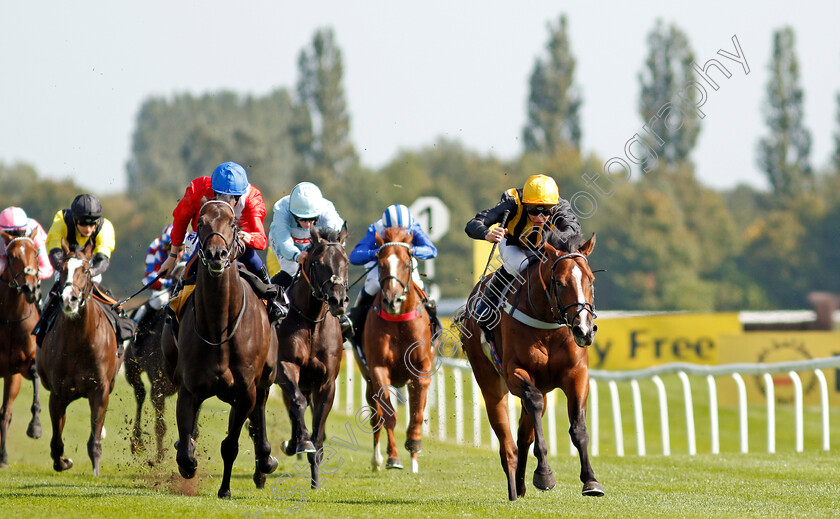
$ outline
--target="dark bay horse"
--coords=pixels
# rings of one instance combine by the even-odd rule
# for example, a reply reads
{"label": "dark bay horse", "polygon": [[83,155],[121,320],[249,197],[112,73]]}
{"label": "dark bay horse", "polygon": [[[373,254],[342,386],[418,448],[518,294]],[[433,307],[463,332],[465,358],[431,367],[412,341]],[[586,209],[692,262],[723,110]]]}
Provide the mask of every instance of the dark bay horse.
{"label": "dark bay horse", "polygon": [[110,394],[113,390],[115,377],[121,360],[117,357],[117,336],[103,309],[91,297],[94,285],[90,271],[93,240],[89,240],[84,248],[75,246],[71,252],[63,242],[64,255],[58,282],[61,289],[61,313],[45,337],[37,361],[37,367],[45,388],[50,391],[49,408],[52,424],[51,454],[56,472],[66,470],[74,466],[71,459],[64,457],[64,444],[62,438],[67,405],[79,398],[88,398],[91,414],[91,434],[87,445],[95,476],[99,475],[101,452],[101,435]]}
{"label": "dark bay horse", "polygon": [[367,315],[363,335],[363,347],[366,363],[357,362],[364,377],[369,381],[366,392],[367,402],[377,413],[370,417],[373,429],[374,452],[371,461],[373,470],[381,470],[383,460],[380,448],[381,424],[387,429],[388,444],[386,469],[403,469],[398,454],[394,433],[396,414],[388,395],[392,388],[408,385],[410,416],[405,445],[411,456],[411,472],[418,472],[418,454],[422,448],[421,432],[427,392],[431,379],[423,374],[431,373],[434,358],[429,315],[424,310],[425,295],[412,278],[411,232],[393,226],[384,230],[382,236],[376,235],[380,291]]}
{"label": "dark bay horse", "polygon": [[33,401],[31,408],[32,418],[27,429],[27,435],[32,438],[41,438],[39,390],[39,380],[37,375],[30,375],[36,356],[35,338],[30,334],[38,319],[39,314],[37,304],[40,288],[38,273],[37,248],[33,240],[27,237],[15,237],[5,232],[0,231],[6,247],[7,265],[0,278],[0,377],[4,377],[4,387],[2,405],[0,409],[0,468],[8,468],[8,460],[6,446],[7,432],[11,421],[13,404],[19,392],[23,378],[32,379],[34,388]]}
{"label": "dark bay horse", "polygon": [[[277,382],[282,388],[292,427],[292,438],[282,446],[287,455],[307,453],[311,469],[311,485],[313,489],[319,488],[319,450],[323,447],[326,419],[332,407],[335,391],[335,380],[339,372],[343,349],[343,337],[337,316],[345,314],[349,300],[347,288],[349,258],[344,249],[347,230],[346,223],[340,232],[312,229],[309,253],[300,269],[298,277],[290,288],[290,311],[287,317],[276,326],[279,341]],[[312,432],[310,436],[304,420],[304,414],[308,404],[312,406]]]}
{"label": "dark bay horse", "polygon": [[[159,462],[163,456],[163,440],[166,430],[166,426],[164,418],[165,398],[176,393],[178,389],[165,374],[161,344],[166,312],[150,310],[138,326],[137,333],[130,347],[126,350],[124,363],[126,379],[134,390],[137,407],[135,420],[131,440],[131,451],[136,453],[144,448],[142,433],[142,409],[146,394],[146,389],[141,377],[143,371],[147,374],[150,384],[149,392],[154,410],[154,425],[157,450],[156,458]],[[141,356],[136,353],[138,346],[143,351]]]}
{"label": "dark bay horse", "polygon": [[195,476],[197,465],[194,433],[200,405],[209,397],[215,396],[231,406],[227,435],[220,446],[225,468],[219,493],[219,498],[229,498],[232,467],[239,450],[239,438],[243,424],[250,417],[256,464],[254,480],[259,489],[265,485],[265,474],[271,474],[279,463],[272,455],[265,428],[265,406],[269,389],[275,377],[277,341],[273,335],[264,304],[254,293],[249,284],[242,280],[236,266],[237,230],[235,212],[228,200],[203,201],[197,227],[199,239],[197,274],[194,294],[185,304],[180,322],[177,344],[167,325],[163,337],[162,347],[168,366],[174,366],[174,373],[168,373],[178,387],[176,414],[179,437],[176,458],[181,475],[188,479]]}
{"label": "dark bay horse", "polygon": [[[594,277],[587,260],[595,245],[595,235],[571,254],[558,249],[562,244],[551,235],[545,244],[544,261],[534,261],[523,273],[525,282],[507,303],[495,332],[496,354],[489,357],[500,357],[499,370],[483,351],[480,328],[470,314],[463,322],[462,342],[483,395],[490,424],[499,440],[502,466],[507,476],[509,499],[513,501],[525,494],[525,472],[528,448],[535,441],[534,453],[539,461],[532,481],[539,490],[549,490],[555,486],[555,480],[547,460],[547,449],[542,426],[546,393],[558,387],[566,394],[571,440],[579,452],[584,495],[601,496],[604,492],[591,467],[588,453],[589,435],[584,421],[589,388],[588,351],[585,347],[592,343],[597,329],[593,304]],[[508,391],[523,401],[516,444],[511,436],[507,405]],[[480,295],[483,283],[473,289],[471,299]]]}

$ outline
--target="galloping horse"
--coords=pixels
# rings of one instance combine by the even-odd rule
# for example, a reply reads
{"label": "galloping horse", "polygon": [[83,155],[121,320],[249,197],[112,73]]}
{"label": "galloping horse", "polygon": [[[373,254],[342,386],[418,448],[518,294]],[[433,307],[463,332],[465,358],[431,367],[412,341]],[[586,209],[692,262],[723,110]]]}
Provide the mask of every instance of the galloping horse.
{"label": "galloping horse", "polygon": [[[332,407],[335,391],[335,380],[339,372],[343,348],[343,337],[337,317],[345,313],[349,300],[347,293],[348,265],[349,259],[343,247],[347,232],[346,223],[340,232],[312,229],[309,253],[300,269],[298,277],[290,288],[290,311],[288,316],[276,326],[279,341],[277,382],[283,389],[285,403],[291,420],[292,434],[290,441],[283,443],[283,450],[287,455],[307,453],[311,469],[311,485],[313,489],[319,488],[319,451],[323,446],[326,419]],[[304,414],[308,403],[312,405],[312,432],[311,437],[304,421]]]}
{"label": "galloping horse", "polygon": [[231,203],[218,199],[202,202],[197,228],[199,239],[197,255],[199,259],[194,294],[183,307],[177,343],[167,325],[163,337],[162,349],[168,366],[174,366],[174,373],[167,373],[179,387],[176,412],[179,436],[176,459],[181,475],[188,479],[194,477],[197,469],[194,432],[200,406],[208,397],[215,396],[231,406],[227,437],[222,441],[221,452],[224,462],[223,479],[217,496],[229,499],[232,467],[238,452],[238,441],[243,424],[250,417],[255,451],[256,465],[254,480],[259,489],[265,485],[265,474],[270,474],[278,467],[278,461],[270,455],[271,449],[265,431],[265,406],[270,386],[274,379],[277,343],[273,335],[264,304],[240,277],[235,261],[237,242],[236,218]]}
{"label": "galloping horse", "polygon": [[383,462],[380,446],[381,423],[387,429],[388,443],[387,469],[403,469],[398,455],[394,433],[396,415],[388,397],[390,388],[408,385],[409,401],[411,413],[405,445],[411,456],[411,471],[418,472],[418,454],[422,448],[421,429],[430,378],[420,374],[432,372],[433,352],[429,314],[423,311],[425,295],[412,278],[411,233],[393,226],[384,230],[382,236],[376,236],[380,290],[372,308],[368,312],[364,329],[363,346],[366,363],[356,360],[363,375],[369,382],[366,394],[367,401],[376,412],[371,418],[373,429],[374,452],[371,461],[373,470],[380,470]]}
{"label": "galloping horse", "polygon": [[4,389],[2,405],[0,409],[0,468],[8,468],[6,444],[7,434],[12,415],[12,405],[19,392],[23,376],[32,379],[34,389],[33,402],[31,407],[32,417],[27,429],[27,435],[32,438],[41,438],[39,390],[39,380],[37,374],[31,375],[30,369],[35,361],[36,353],[35,338],[30,333],[38,319],[39,314],[37,304],[40,287],[38,275],[37,247],[29,237],[15,237],[0,230],[6,247],[7,257],[7,265],[0,279],[0,349],[0,377],[4,377]]}
{"label": "galloping horse", "polygon": [[91,301],[94,285],[90,271],[93,240],[89,240],[85,247],[74,246],[72,251],[62,242],[64,254],[58,282],[61,288],[61,314],[46,335],[37,360],[37,367],[45,388],[50,391],[49,408],[52,424],[51,454],[56,472],[66,470],[73,466],[72,460],[65,457],[62,436],[65,421],[66,407],[78,398],[88,398],[91,412],[91,435],[87,445],[95,476],[99,475],[101,452],[101,432],[104,424],[106,411],[120,360],[117,356],[117,336],[105,313],[98,303]]}
{"label": "galloping horse", "polygon": [[[564,245],[555,235],[548,236],[543,258],[532,263],[524,272],[525,282],[513,296],[505,301],[500,323],[495,331],[495,344],[501,346],[501,352],[487,344],[492,354],[484,355],[480,328],[471,314],[463,321],[462,342],[485,401],[489,421],[499,441],[502,466],[507,476],[509,499],[513,501],[525,494],[525,473],[528,447],[536,440],[534,451],[538,461],[533,480],[539,490],[549,490],[555,486],[555,480],[547,461],[547,450],[542,425],[546,393],[558,387],[566,394],[571,440],[579,452],[584,495],[601,496],[604,492],[590,465],[588,453],[589,435],[584,421],[589,388],[588,351],[585,347],[592,343],[597,329],[593,304],[594,278],[587,259],[596,244],[594,235],[572,253],[557,249]],[[507,406],[508,391],[523,401],[516,444],[511,436]],[[479,284],[472,290],[471,299],[478,297],[484,285]],[[571,242],[579,243],[584,241],[577,236]]]}

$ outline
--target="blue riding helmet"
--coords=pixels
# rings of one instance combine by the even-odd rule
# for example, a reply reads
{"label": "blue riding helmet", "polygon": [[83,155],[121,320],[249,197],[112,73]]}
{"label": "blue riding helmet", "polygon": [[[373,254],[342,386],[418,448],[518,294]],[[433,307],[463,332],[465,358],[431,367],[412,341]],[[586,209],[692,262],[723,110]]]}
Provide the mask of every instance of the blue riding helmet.
{"label": "blue riding helmet", "polygon": [[400,203],[387,207],[383,214],[382,219],[385,228],[390,227],[410,228],[413,224],[414,220],[408,208]]}
{"label": "blue riding helmet", "polygon": [[217,166],[211,177],[211,185],[213,190],[217,193],[234,196],[241,196],[246,194],[249,183],[246,171],[242,166],[234,162],[227,162]]}

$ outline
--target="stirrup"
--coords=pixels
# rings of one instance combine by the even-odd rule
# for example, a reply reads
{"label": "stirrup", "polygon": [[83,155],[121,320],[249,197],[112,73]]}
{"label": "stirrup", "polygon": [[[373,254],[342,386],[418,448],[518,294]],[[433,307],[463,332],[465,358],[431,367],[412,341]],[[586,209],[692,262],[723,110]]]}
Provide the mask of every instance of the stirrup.
{"label": "stirrup", "polygon": [[338,317],[339,323],[341,327],[342,335],[345,339],[350,339],[353,337],[355,330],[352,321],[347,313],[345,313]]}

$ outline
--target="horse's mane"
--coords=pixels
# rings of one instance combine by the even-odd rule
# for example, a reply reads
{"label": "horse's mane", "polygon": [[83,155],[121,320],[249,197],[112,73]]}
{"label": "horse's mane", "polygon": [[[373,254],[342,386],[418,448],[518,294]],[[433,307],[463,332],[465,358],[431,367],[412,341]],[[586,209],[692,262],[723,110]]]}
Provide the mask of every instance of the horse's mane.
{"label": "horse's mane", "polygon": [[341,231],[337,231],[325,228],[318,228],[317,231],[319,237],[323,240],[329,242],[340,243],[341,241],[340,237]]}
{"label": "horse's mane", "polygon": [[381,237],[385,242],[404,241],[403,239],[395,239],[400,236],[406,237],[410,235],[410,231],[399,227],[388,227],[383,230]]}
{"label": "horse's mane", "polygon": [[571,234],[562,232],[555,228],[552,228],[551,232],[546,237],[546,242],[548,243],[557,249],[568,253],[575,252],[583,246],[586,240],[582,234],[578,233]]}

